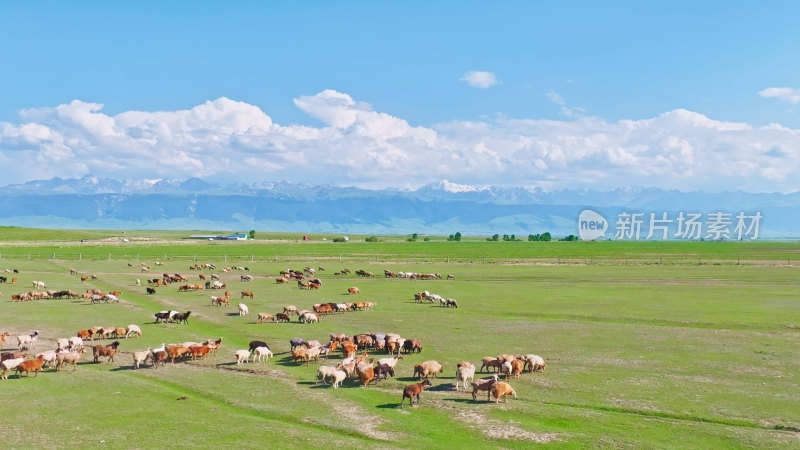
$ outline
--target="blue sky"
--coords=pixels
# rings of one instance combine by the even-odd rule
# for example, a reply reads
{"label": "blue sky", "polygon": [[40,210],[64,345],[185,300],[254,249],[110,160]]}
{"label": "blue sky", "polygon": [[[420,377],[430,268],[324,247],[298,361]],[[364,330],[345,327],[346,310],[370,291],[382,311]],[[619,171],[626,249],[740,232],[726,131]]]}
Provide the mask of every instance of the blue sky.
{"label": "blue sky", "polygon": [[[800,8],[797,2],[524,2],[284,2],[129,2],[5,2],[0,5],[0,59],[0,164],[12,168],[11,183],[58,176],[171,177],[237,178],[246,181],[282,179],[350,185],[412,187],[444,179],[465,184],[611,188],[634,184],[686,190],[800,191],[800,119],[796,110],[800,101],[800,35],[795,24]],[[35,168],[15,161],[31,158],[40,162]],[[161,161],[160,168],[142,162]]]}

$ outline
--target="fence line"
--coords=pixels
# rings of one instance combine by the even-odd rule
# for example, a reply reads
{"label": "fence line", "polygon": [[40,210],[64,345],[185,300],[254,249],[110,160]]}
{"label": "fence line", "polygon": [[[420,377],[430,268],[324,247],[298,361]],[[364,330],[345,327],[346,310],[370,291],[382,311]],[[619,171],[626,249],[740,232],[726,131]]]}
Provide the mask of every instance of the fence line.
{"label": "fence line", "polygon": [[139,253],[133,254],[122,253],[118,254],[110,253],[106,255],[75,253],[54,253],[46,255],[31,253],[16,255],[0,254],[0,260],[26,259],[31,260],[68,261],[122,261],[153,264],[157,261],[162,262],[183,262],[191,264],[202,262],[218,262],[222,260],[225,264],[252,263],[309,263],[313,261],[318,263],[411,264],[508,264],[531,265],[583,265],[608,266],[673,265],[752,265],[791,266],[798,265],[798,260],[786,259],[750,259],[738,257],[718,258],[708,258],[689,256],[674,257],[668,256],[620,257],[600,257],[596,256],[582,257],[496,257],[478,256],[382,255],[234,255],[227,254],[216,256],[196,255],[151,255]]}

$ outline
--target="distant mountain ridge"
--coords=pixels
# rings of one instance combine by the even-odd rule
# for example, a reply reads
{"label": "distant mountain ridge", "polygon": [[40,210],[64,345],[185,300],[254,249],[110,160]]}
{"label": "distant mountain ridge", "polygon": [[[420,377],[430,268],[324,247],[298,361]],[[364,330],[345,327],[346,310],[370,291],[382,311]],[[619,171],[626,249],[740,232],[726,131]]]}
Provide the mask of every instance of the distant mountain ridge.
{"label": "distant mountain ridge", "polygon": [[655,188],[632,187],[605,191],[588,189],[545,191],[540,188],[461,185],[444,180],[413,190],[383,189],[379,190],[279,181],[251,183],[217,184],[197,178],[118,180],[94,176],[79,178],[56,178],[0,187],[0,223],[7,225],[66,228],[187,229],[256,229],[278,231],[373,233],[378,234],[411,233],[516,234],[520,236],[548,231],[556,235],[578,234],[576,219],[581,209],[594,208],[611,221],[619,211],[661,212],[760,211],[764,216],[762,237],[783,238],[800,237],[800,194],[726,192],[718,193],[667,191]]}
{"label": "distant mountain ridge", "polygon": [[656,188],[632,187],[608,190],[572,189],[545,191],[540,188],[485,186],[477,187],[452,183],[446,180],[429,184],[415,190],[382,189],[377,190],[281,181],[267,181],[256,183],[220,184],[210,183],[198,178],[181,179],[131,179],[119,181],[114,179],[94,176],[85,176],[81,178],[54,178],[4,186],[0,187],[0,196],[74,194],[88,195],[103,194],[147,195],[156,194],[181,195],[236,195],[268,197],[296,200],[324,200],[355,197],[381,198],[398,196],[426,201],[473,201],[478,203],[581,205],[600,207],[613,206],[646,207],[653,205],[662,205],[671,199],[685,207],[688,202],[691,206],[725,208],[751,208],[761,206],[800,206],[800,191],[791,194],[730,192],[718,193],[667,191]]}

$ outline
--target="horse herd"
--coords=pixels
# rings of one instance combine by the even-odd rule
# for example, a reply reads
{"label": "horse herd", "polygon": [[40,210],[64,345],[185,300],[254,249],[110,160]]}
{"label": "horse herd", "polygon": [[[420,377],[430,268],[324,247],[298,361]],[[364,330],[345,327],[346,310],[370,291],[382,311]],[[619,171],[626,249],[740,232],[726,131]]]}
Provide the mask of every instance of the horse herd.
{"label": "horse herd", "polygon": [[[318,322],[321,315],[368,309],[375,307],[375,302],[330,302],[312,305],[312,311],[299,310],[290,305],[274,315],[267,313],[259,313],[257,323],[274,322],[288,322],[291,314],[296,314],[299,321],[309,323]],[[420,382],[407,386],[403,389],[401,407],[407,397],[410,404],[419,403],[420,393],[432,384],[427,375],[436,373],[418,364],[414,369],[414,375],[419,377]],[[509,386],[499,380],[496,374],[489,378],[473,381],[473,399],[477,391],[486,391],[489,395],[494,393],[497,400],[506,396],[516,394]],[[306,277],[314,274],[314,269],[307,267],[301,271],[293,270],[282,271],[275,282],[284,283],[290,279],[296,280],[300,288],[317,289],[322,285],[322,279]],[[156,323],[175,323],[188,325],[192,311],[181,312],[172,310],[162,310],[153,315]],[[218,288],[228,286],[215,274],[208,275],[200,274],[200,280],[212,279],[203,284],[184,284],[179,287],[177,291],[202,290],[208,288]],[[189,280],[181,274],[165,274],[162,278],[147,280],[149,285],[145,290],[148,295],[156,294],[156,287]],[[432,303],[439,302],[442,306],[458,308],[458,303],[453,299],[424,291],[414,294],[415,301]],[[444,279],[440,274],[425,274],[409,272],[397,272],[386,270],[384,275],[388,278],[433,279]],[[119,341],[106,346],[96,346],[93,354],[94,362],[98,362],[100,357],[107,357],[113,361],[113,355],[118,351]],[[356,366],[378,373],[378,379],[394,374],[393,368],[385,368],[380,364],[376,367],[365,368],[363,359]],[[474,374],[475,368],[471,363],[463,362],[458,364],[457,377],[466,386],[467,378],[461,379],[461,372]],[[229,306],[230,292],[226,291],[224,296],[211,296],[211,305]],[[190,265],[191,270],[213,270],[217,267],[212,264]],[[239,276],[240,282],[249,283],[256,279],[253,275],[247,273]],[[241,298],[255,299],[255,294],[249,290],[242,290]],[[374,277],[373,273],[360,269],[355,271],[358,276],[367,277]],[[37,280],[31,283],[36,289],[46,289],[46,283]],[[358,287],[350,287],[346,292],[351,295],[360,294]],[[247,305],[239,304],[240,315],[247,314]],[[348,268],[335,273],[340,276],[352,273]],[[446,279],[454,280],[455,276],[447,275]],[[6,277],[0,277],[0,282],[7,282]],[[510,368],[506,373],[507,379],[511,374]],[[247,267],[236,270],[250,271]],[[484,359],[484,368],[489,369]],[[267,354],[262,351],[259,357]],[[397,349],[398,356],[402,347]],[[421,345],[416,350],[421,352]],[[515,365],[515,373],[519,373]],[[141,284],[137,278],[137,285]]]}

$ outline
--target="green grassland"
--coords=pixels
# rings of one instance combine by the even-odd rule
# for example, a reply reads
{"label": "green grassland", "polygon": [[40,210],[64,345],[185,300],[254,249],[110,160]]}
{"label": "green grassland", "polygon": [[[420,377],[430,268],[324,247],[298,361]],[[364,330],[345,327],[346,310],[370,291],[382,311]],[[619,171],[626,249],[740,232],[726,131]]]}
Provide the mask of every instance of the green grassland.
{"label": "green grassland", "polygon": [[[456,263],[535,262],[606,264],[688,264],[719,263],[726,264],[755,261],[776,264],[800,264],[800,246],[797,242],[763,241],[742,242],[640,241],[569,242],[563,241],[542,242],[514,241],[487,242],[484,237],[466,237],[460,242],[448,242],[446,236],[430,236],[428,241],[407,242],[408,236],[379,236],[377,242],[365,242],[366,236],[351,236],[347,243],[333,243],[332,239],[341,235],[290,233],[257,233],[255,241],[207,241],[187,238],[194,234],[227,234],[231,231],[152,231],[52,230],[0,227],[0,258],[51,259],[70,260],[84,259],[169,260],[193,261],[207,259],[227,261],[298,261],[311,260],[395,262],[411,263],[430,262]],[[302,241],[304,235],[311,237],[311,241]]]}
{"label": "green grassland", "polygon": [[[437,238],[427,242],[405,242],[404,237],[381,237],[381,241],[335,244],[316,235],[311,243],[296,240],[303,235],[259,235],[256,241],[228,243],[179,240],[192,232],[165,232],[138,242],[136,232],[126,232],[130,242],[70,242],[78,239],[117,239],[120,232],[55,232],[52,240],[30,230],[0,230],[0,269],[19,269],[17,284],[0,284],[0,330],[20,334],[37,329],[43,334],[36,350],[53,348],[55,339],[92,326],[139,324],[143,331],[141,339],[120,339],[122,353],[111,363],[94,364],[86,354],[76,373],[44,371],[37,377],[0,381],[5,410],[0,432],[9,448],[56,447],[160,448],[221,446],[431,448],[529,447],[692,448],[797,448],[800,444],[800,359],[796,350],[800,332],[800,264],[792,260],[800,249],[796,243],[672,242],[487,242],[476,239],[456,243]],[[295,364],[290,361],[288,340],[296,336],[323,341],[331,333],[392,332],[423,341],[423,351],[399,361],[397,377],[365,388],[350,380],[339,390],[313,384],[317,364]],[[547,360],[547,370],[509,380],[519,398],[498,404],[454,390],[456,363],[504,353],[537,353]],[[235,315],[235,307],[210,306],[209,296],[219,291],[178,292],[177,286],[159,287],[156,295],[145,295],[145,279],[167,272],[188,275],[192,283],[202,281],[188,266],[196,262],[247,266],[256,281],[240,282],[238,271],[219,273],[236,299],[243,288],[255,292],[248,317]],[[219,353],[204,360],[133,371],[130,352],[169,343],[224,337]],[[377,301],[375,310],[323,316],[320,324],[255,324],[257,312],[277,312],[289,303],[305,309],[316,303],[354,301]],[[32,280],[45,280],[50,289],[124,291],[119,304],[93,304],[79,300],[10,301],[11,294],[29,290]],[[398,408],[402,387],[412,382],[413,364],[432,359],[444,363],[445,371],[424,394],[420,406]],[[280,269],[325,266],[322,289],[309,291],[273,282]],[[267,341],[276,355],[268,362],[236,365],[233,353],[254,338]],[[455,274],[456,280],[413,280],[381,277],[384,269]],[[413,293],[425,290],[458,299],[459,309],[413,302]],[[163,309],[192,310],[189,325],[153,323],[153,313]],[[344,267],[374,271],[376,278],[333,275]],[[98,279],[81,283],[70,267]],[[358,286],[362,294],[346,295],[349,286]],[[152,265],[150,274],[139,272],[141,263]]]}

